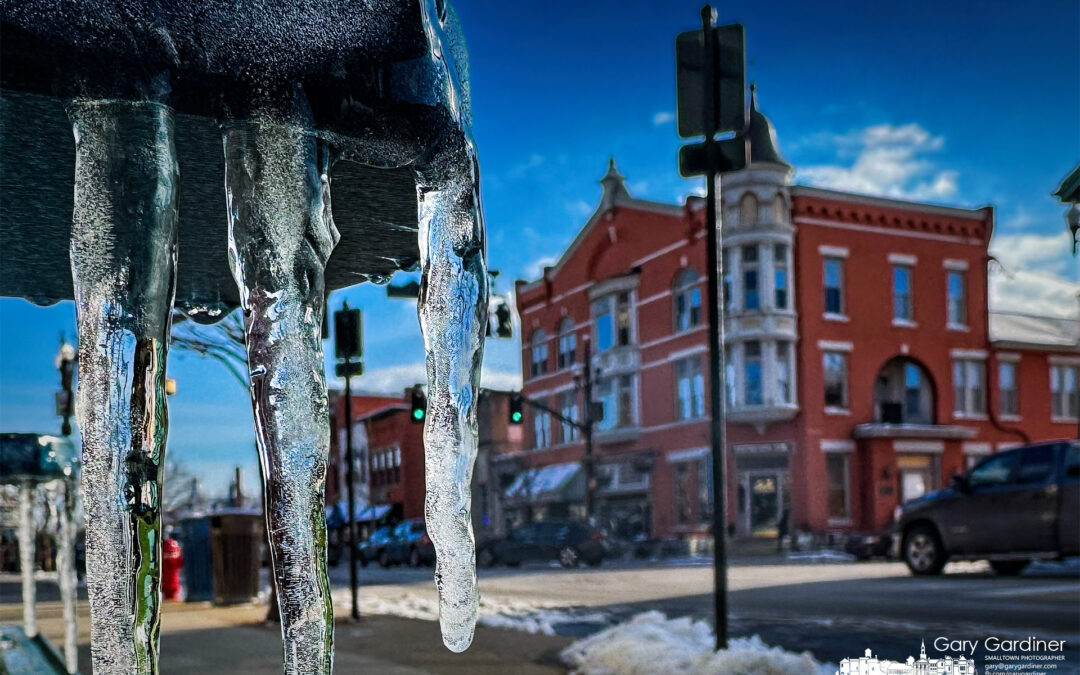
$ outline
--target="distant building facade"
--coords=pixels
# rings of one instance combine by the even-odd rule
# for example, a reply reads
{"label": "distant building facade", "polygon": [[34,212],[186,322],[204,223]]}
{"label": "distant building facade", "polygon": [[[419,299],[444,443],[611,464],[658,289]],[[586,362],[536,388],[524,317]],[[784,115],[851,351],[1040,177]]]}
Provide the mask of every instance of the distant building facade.
{"label": "distant building facade", "polygon": [[[722,177],[722,199],[729,525],[739,535],[773,536],[781,520],[807,532],[877,531],[887,527],[895,504],[938,487],[983,455],[1030,440],[1076,436],[1080,405],[1080,329],[1076,321],[988,312],[987,272],[994,211],[941,207],[790,185],[792,170],[778,152],[772,127],[751,98],[749,167]],[[595,436],[597,516],[628,536],[697,538],[707,532],[711,513],[704,220],[703,200],[692,196],[681,206],[633,199],[612,161],[603,179],[601,204],[560,259],[537,280],[517,283],[516,294],[522,329],[523,393],[574,419],[582,419],[581,364],[588,344],[594,371],[594,399],[605,405]],[[583,483],[567,467],[580,466],[584,447],[579,433],[545,413],[526,410],[526,449],[516,461],[546,493],[529,497],[520,484],[507,499],[530,502],[517,508],[552,515],[582,515]]]}

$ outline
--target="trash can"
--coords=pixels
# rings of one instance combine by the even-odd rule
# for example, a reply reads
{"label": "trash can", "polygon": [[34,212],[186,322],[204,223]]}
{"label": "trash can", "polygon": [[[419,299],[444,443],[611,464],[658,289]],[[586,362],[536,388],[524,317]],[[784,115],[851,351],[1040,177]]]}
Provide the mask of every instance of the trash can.
{"label": "trash can", "polygon": [[241,604],[250,602],[257,597],[260,589],[261,552],[265,526],[261,514],[245,513],[230,513],[209,516],[214,585],[213,602],[217,605]]}
{"label": "trash can", "polygon": [[205,516],[185,519],[180,522],[180,532],[181,544],[185,557],[183,569],[186,589],[186,602],[210,601],[214,599],[214,585],[210,530],[210,518]]}

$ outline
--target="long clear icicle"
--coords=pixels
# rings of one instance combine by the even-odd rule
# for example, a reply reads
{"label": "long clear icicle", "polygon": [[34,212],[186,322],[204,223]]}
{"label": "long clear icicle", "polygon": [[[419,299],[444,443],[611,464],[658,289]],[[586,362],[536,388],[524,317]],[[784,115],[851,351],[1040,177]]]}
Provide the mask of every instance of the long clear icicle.
{"label": "long clear icicle", "polygon": [[76,142],[75,187],[71,250],[79,339],[79,385],[76,406],[82,436],[84,501],[86,512],[87,581],[91,614],[91,652],[95,673],[157,673],[160,600],[160,495],[167,426],[165,368],[176,267],[177,167],[171,109],[151,102],[77,100],[68,105]]}
{"label": "long clear icicle", "polygon": [[77,620],[76,613],[77,591],[77,575],[75,561],[75,548],[76,530],[75,515],[77,483],[73,480],[64,480],[61,485],[62,494],[58,511],[58,537],[57,564],[64,625],[64,652],[65,664],[69,673],[76,673],[78,669]]}
{"label": "long clear icicle", "polygon": [[329,449],[328,407],[320,328],[324,309],[323,269],[338,236],[330,215],[327,148],[301,128],[264,118],[228,124],[224,132],[230,258],[244,313],[252,398],[264,489],[264,501],[282,625],[285,673],[331,673],[333,662],[333,611],[326,568],[324,485]]}
{"label": "long clear icicle", "polygon": [[33,509],[34,485],[29,481],[23,481],[19,486],[19,520],[17,536],[19,547],[20,570],[22,587],[23,619],[24,631],[27,637],[33,638],[37,635],[36,604],[36,586],[34,578],[36,531],[34,524]]}
{"label": "long clear icicle", "polygon": [[460,139],[429,164],[418,169],[419,239],[422,273],[418,311],[425,342],[428,383],[428,412],[424,431],[426,490],[425,510],[427,529],[436,550],[435,578],[440,600],[440,623],[444,644],[454,652],[462,652],[471,644],[477,619],[479,598],[475,568],[475,546],[471,520],[471,480],[478,446],[476,409],[487,316],[488,294],[484,226],[480,204],[478,174],[471,141],[465,132]]}

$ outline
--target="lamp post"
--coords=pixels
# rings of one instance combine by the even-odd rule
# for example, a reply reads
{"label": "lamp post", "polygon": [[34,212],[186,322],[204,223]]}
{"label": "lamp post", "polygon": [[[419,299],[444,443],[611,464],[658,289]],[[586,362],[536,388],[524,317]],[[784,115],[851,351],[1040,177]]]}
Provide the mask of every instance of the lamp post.
{"label": "lamp post", "polygon": [[61,386],[56,398],[57,414],[62,417],[61,430],[61,435],[68,436],[72,434],[71,418],[74,412],[74,399],[73,388],[75,367],[77,362],[77,354],[75,348],[67,342],[62,332],[60,339],[60,347],[55,360],[55,364],[60,374]]}

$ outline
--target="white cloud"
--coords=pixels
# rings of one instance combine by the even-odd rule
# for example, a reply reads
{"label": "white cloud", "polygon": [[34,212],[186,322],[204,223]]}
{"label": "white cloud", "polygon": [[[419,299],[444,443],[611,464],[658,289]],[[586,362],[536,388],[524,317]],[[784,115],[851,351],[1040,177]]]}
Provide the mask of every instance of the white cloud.
{"label": "white cloud", "polygon": [[544,268],[555,264],[558,259],[556,256],[545,255],[536,259],[525,267],[525,279],[529,281],[540,278],[543,273]]}
{"label": "white cloud", "polygon": [[546,162],[545,157],[539,154],[533,153],[524,161],[508,169],[507,176],[512,179],[519,179],[523,177],[532,170],[537,168]]}
{"label": "white cloud", "polygon": [[662,111],[654,114],[652,120],[653,126],[660,126],[671,123],[675,120],[675,113],[668,111]]}
{"label": "white cloud", "polygon": [[[799,177],[808,184],[831,189],[896,198],[917,200],[942,199],[953,196],[957,190],[957,171],[939,169],[926,156],[941,150],[944,144],[943,137],[933,135],[917,123],[903,125],[879,124],[847,134],[832,136],[832,144],[837,150],[838,157],[855,157],[850,165],[830,164],[804,167],[798,170]],[[820,134],[815,134],[814,145],[820,141]]]}
{"label": "white cloud", "polygon": [[[374,369],[366,372],[353,383],[357,390],[372,393],[378,393],[390,395],[402,394],[406,388],[418,383],[425,384],[427,380],[425,365],[422,361],[412,363]],[[481,374],[481,386],[493,389],[516,390],[521,388],[521,372],[502,371],[484,367]],[[329,384],[332,388],[343,389],[344,381],[339,378],[330,378]]]}
{"label": "white cloud", "polygon": [[1077,302],[1077,295],[1080,291],[1077,260],[1071,256],[1070,234],[1063,231],[1056,234],[1023,234],[995,235],[989,250],[1002,266],[990,274],[990,304],[993,309],[1056,316],[1076,316],[1080,307]]}

